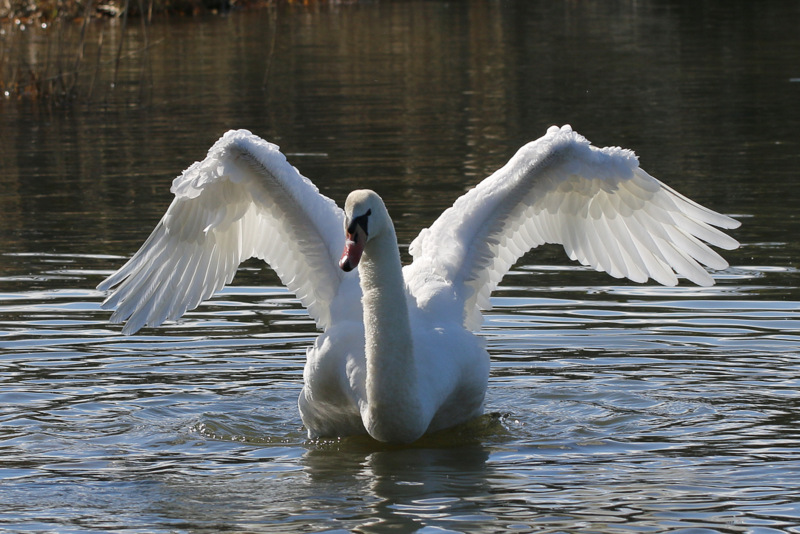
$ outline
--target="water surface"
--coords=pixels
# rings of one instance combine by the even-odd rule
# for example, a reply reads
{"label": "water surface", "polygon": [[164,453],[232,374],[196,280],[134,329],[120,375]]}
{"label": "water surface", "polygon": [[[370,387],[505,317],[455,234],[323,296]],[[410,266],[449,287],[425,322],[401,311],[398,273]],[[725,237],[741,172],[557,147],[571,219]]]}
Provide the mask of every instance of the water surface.
{"label": "water surface", "polygon": [[[708,2],[694,8],[676,1],[605,4],[478,1],[365,3],[243,12],[214,17],[158,21],[147,28],[148,52],[125,61],[115,88],[97,85],[90,101],[52,110],[27,100],[0,101],[0,251],[0,532],[385,532],[531,532],[788,532],[800,530],[800,279],[797,269],[800,63],[799,8],[789,3]],[[570,123],[597,145],[621,145],[636,151],[644,168],[692,198],[744,222],[733,234],[742,243],[712,288],[667,288],[621,282],[570,263],[558,247],[543,247],[523,257],[496,294],[483,331],[493,359],[485,418],[406,447],[385,447],[364,438],[308,441],[296,408],[306,349],[317,334],[312,321],[264,263],[246,262],[232,285],[178,323],[124,337],[99,308],[103,295],[92,289],[139,247],[170,202],[169,183],[229,128],[246,128],[278,144],[300,170],[339,203],[353,187],[374,187],[386,199],[403,247],[461,194],[553,124]],[[144,44],[141,26],[129,26],[131,43]]]}

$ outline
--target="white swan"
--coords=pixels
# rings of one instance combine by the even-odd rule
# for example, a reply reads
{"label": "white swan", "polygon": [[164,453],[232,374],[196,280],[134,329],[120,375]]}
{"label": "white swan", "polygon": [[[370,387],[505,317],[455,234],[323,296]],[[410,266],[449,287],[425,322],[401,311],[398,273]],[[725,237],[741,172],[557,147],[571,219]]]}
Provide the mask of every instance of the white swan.
{"label": "white swan", "polygon": [[727,262],[705,244],[733,250],[739,243],[716,228],[736,228],[740,223],[689,200],[640,169],[635,154],[621,148],[593,148],[586,139],[566,127],[551,127],[543,138],[523,146],[506,165],[461,197],[409,245],[413,263],[402,268],[394,228],[381,197],[363,189],[349,194],[343,211],[288,163],[277,147],[243,130],[228,132],[211,148],[205,160],[195,163],[173,182],[174,201],[140,250],[121,268],[97,287],[103,291],[118,285],[102,306],[116,309],[111,322],[127,322],[122,331],[127,334],[177,318],[231,281],[240,262],[254,256],[266,260],[305,306],[323,332],[308,351],[299,409],[310,438],[368,433],[378,441],[411,442],[427,432],[456,425],[480,414],[488,379],[489,357],[480,338],[472,333],[481,326],[481,310],[490,308],[489,296],[515,261],[526,251],[543,243],[562,243],[570,258],[615,276],[643,282],[650,278],[668,286],[678,283],[677,273],[702,286],[714,281],[700,263],[714,269],[726,269]]}

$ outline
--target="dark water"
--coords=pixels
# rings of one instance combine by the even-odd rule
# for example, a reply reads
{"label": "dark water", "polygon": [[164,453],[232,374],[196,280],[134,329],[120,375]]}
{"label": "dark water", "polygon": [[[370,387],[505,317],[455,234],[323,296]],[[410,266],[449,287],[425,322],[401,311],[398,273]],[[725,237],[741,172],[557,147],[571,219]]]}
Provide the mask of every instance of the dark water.
{"label": "dark water", "polygon": [[[800,4],[786,2],[474,2],[376,2],[241,12],[223,16],[163,21],[126,29],[129,49],[113,90],[103,73],[88,97],[62,109],[7,97],[0,105],[0,532],[385,532],[778,532],[800,532],[800,277],[797,270],[800,145]],[[246,128],[280,145],[294,164],[339,203],[353,187],[374,187],[386,200],[405,245],[461,193],[504,163],[521,144],[541,136],[549,125],[569,123],[597,145],[620,145],[636,150],[645,169],[689,196],[744,222],[733,234],[742,243],[713,289],[626,284],[570,264],[556,246],[527,254],[505,281],[484,326],[493,362],[485,419],[406,448],[383,447],[364,439],[308,442],[296,409],[306,348],[317,334],[311,321],[266,265],[248,261],[227,290],[179,322],[124,338],[108,321],[94,286],[138,248],[170,202],[169,183],[229,128]],[[113,27],[96,25],[91,33],[113,41]]]}

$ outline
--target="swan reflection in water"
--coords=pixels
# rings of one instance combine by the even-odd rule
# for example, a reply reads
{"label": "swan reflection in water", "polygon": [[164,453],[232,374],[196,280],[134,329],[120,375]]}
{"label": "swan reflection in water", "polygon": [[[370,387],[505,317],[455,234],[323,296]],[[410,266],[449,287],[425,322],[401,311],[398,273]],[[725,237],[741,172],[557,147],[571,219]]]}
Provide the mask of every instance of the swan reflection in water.
{"label": "swan reflection in water", "polygon": [[489,372],[489,355],[477,334],[491,294],[516,260],[530,249],[546,243],[561,243],[570,258],[616,277],[675,286],[679,275],[701,286],[715,283],[705,267],[724,270],[728,263],[708,245],[730,250],[739,244],[717,228],[736,228],[740,223],[691,201],[641,169],[633,152],[619,148],[597,149],[570,127],[551,127],[545,136],[522,147],[508,163],[461,197],[409,245],[413,263],[402,267],[394,226],[382,199],[373,190],[352,191],[342,210],[288,163],[279,148],[246,131],[229,131],[211,148],[203,161],[194,163],[173,182],[174,201],[140,250],[121,268],[98,286],[102,291],[116,287],[103,306],[115,309],[111,322],[125,322],[124,334],[177,319],[231,281],[240,263],[253,256],[265,260],[301,301],[322,332],[308,351],[298,408],[310,438],[367,434],[382,442],[409,443],[426,434],[471,420],[482,413]]}
{"label": "swan reflection in water", "polygon": [[[448,518],[457,514],[461,508],[474,515],[474,500],[484,498],[488,501],[493,499],[492,480],[501,477],[487,462],[490,455],[489,449],[477,443],[452,444],[452,440],[446,440],[439,446],[429,444],[380,449],[372,442],[372,451],[365,442],[363,449],[351,439],[335,450],[316,448],[308,450],[302,459],[316,495],[320,496],[319,508],[330,506],[330,495],[353,495],[355,487],[361,501],[351,504],[355,513],[350,519],[358,522],[357,532],[385,532],[388,528],[404,532],[415,532],[424,524],[434,522],[437,517]],[[315,506],[313,497],[305,499],[309,507]],[[345,501],[339,510],[347,510],[348,506]],[[481,523],[477,518],[474,526],[479,527]]]}

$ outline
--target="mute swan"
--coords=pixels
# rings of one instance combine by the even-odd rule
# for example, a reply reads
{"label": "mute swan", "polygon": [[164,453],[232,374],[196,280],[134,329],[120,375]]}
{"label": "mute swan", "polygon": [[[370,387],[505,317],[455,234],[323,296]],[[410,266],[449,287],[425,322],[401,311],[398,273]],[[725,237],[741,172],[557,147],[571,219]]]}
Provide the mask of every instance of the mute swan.
{"label": "mute swan", "polygon": [[597,149],[568,126],[550,128],[545,136],[522,147],[508,163],[462,197],[409,245],[414,262],[402,268],[393,223],[380,196],[369,190],[351,192],[342,210],[288,163],[279,148],[243,130],[227,132],[210,150],[206,159],[190,166],[171,186],[176,198],[143,246],[125,265],[98,286],[101,291],[118,286],[102,306],[115,309],[111,322],[125,322],[123,334],[176,319],[231,281],[240,262],[254,256],[265,260],[302,302],[322,332],[308,352],[299,409],[310,438],[367,433],[379,441],[411,442],[428,432],[453,426],[481,414],[488,380],[489,357],[480,338],[473,333],[481,324],[481,310],[490,309],[489,296],[512,265],[525,251],[545,243],[561,243],[570,258],[614,276],[644,283],[649,277],[664,285],[675,285],[679,274],[702,286],[715,283],[701,263],[715,270],[727,268],[727,262],[705,244],[731,250],[739,243],[716,228],[736,228],[740,223],[689,200],[642,170],[633,152],[619,148]]}

